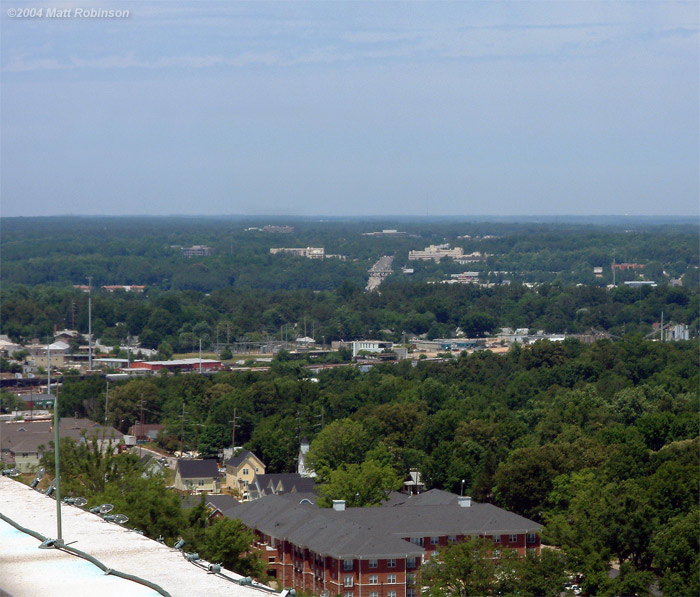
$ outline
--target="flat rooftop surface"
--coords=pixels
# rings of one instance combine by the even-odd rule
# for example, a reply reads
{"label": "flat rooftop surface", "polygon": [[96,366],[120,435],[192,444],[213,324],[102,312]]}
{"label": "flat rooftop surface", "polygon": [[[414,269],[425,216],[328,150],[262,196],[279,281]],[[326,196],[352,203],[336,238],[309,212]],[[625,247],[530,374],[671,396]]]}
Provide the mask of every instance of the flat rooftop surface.
{"label": "flat rooftop surface", "polygon": [[[158,585],[174,597],[199,595],[216,596],[253,596],[270,595],[268,591],[239,585],[205,571],[186,561],[180,552],[74,506],[62,504],[62,533],[64,542],[93,556],[109,568],[140,577]],[[13,597],[33,597],[37,595],[65,596],[134,597],[159,595],[155,590],[132,581],[109,575],[85,559],[57,549],[39,549],[39,540],[0,519],[0,595],[8,594]],[[0,477],[0,513],[22,526],[52,539],[57,536],[55,500],[7,477]],[[240,575],[224,571],[229,576],[239,579]]]}

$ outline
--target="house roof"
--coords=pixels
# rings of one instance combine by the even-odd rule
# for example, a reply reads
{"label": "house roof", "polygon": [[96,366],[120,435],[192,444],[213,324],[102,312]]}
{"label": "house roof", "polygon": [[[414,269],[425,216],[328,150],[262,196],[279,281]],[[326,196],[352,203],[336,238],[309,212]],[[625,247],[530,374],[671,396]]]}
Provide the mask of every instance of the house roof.
{"label": "house roof", "polygon": [[217,461],[214,459],[201,460],[197,459],[177,459],[177,468],[181,478],[218,478],[219,474]]}
{"label": "house roof", "polygon": [[321,555],[328,555],[336,558],[389,557],[422,554],[424,550],[406,540],[414,537],[465,535],[486,535],[535,532],[542,528],[539,524],[490,504],[472,503],[468,508],[458,505],[458,497],[438,490],[422,500],[411,498],[397,505],[371,508],[347,508],[342,511],[318,508],[314,505],[296,502],[289,496],[267,496],[240,506],[234,514],[245,524],[275,538],[288,540],[298,546],[307,548]]}
{"label": "house roof", "polygon": [[255,454],[248,450],[243,450],[237,454],[233,455],[225,464],[229,466],[237,467],[244,463],[248,459],[252,458],[263,464],[262,462]]}
{"label": "house roof", "polygon": [[254,482],[257,488],[264,494],[268,493],[299,492],[313,492],[315,484],[314,478],[304,477],[297,473],[275,473],[273,474],[256,475]]}
{"label": "house roof", "polygon": [[274,537],[288,540],[298,546],[310,549],[318,554],[332,556],[337,558],[370,557],[401,557],[424,554],[423,548],[412,544],[397,537],[374,532],[366,525],[353,520],[333,517],[332,513],[343,514],[329,509],[319,509],[315,505],[297,504],[281,496],[269,496],[241,505],[236,510],[235,515],[246,525]]}

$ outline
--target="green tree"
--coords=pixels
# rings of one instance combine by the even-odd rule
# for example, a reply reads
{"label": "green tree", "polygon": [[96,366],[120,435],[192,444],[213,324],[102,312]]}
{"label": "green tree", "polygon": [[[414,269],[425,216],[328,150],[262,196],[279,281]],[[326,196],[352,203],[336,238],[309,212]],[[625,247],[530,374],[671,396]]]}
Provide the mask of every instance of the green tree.
{"label": "green tree", "polygon": [[220,563],[226,568],[245,576],[251,576],[257,578],[264,577],[265,567],[257,553],[249,552],[250,546],[254,539],[254,535],[238,520],[224,518],[215,522],[204,531],[203,543],[197,547],[201,556],[211,562]]}
{"label": "green tree", "polygon": [[374,460],[368,460],[360,464],[343,464],[338,468],[327,472],[327,480],[321,484],[319,491],[320,497],[318,502],[321,507],[330,507],[333,500],[345,500],[347,507],[361,507],[378,505],[387,498],[390,492],[400,489],[401,480],[390,465],[383,465]]}
{"label": "green tree", "polygon": [[424,565],[421,571],[421,583],[425,594],[435,597],[466,597],[476,595],[489,595],[494,594],[498,582],[496,576],[497,567],[490,553],[491,545],[481,538],[475,538],[468,541],[441,548],[438,553],[438,559],[432,559]]}
{"label": "green tree", "polygon": [[334,470],[345,464],[357,464],[363,461],[371,444],[371,440],[362,423],[346,419],[342,419],[333,422],[325,427],[311,443],[306,459],[321,478],[325,475],[324,469]]}

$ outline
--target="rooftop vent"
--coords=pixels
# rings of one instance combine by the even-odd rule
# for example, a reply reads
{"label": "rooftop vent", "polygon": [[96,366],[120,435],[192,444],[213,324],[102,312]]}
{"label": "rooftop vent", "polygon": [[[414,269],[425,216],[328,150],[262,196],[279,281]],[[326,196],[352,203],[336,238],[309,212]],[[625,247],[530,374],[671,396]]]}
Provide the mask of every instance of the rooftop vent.
{"label": "rooftop vent", "polygon": [[337,511],[345,511],[345,501],[343,500],[333,500],[333,509]]}
{"label": "rooftop vent", "polygon": [[470,507],[471,505],[471,497],[469,496],[459,496],[458,499],[458,504],[462,507]]}

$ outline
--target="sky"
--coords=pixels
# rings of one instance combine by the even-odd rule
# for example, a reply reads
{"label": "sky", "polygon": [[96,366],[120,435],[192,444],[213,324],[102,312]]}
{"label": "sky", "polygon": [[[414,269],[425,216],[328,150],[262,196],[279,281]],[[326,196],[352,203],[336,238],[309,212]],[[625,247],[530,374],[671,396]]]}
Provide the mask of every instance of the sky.
{"label": "sky", "polygon": [[[28,2],[0,0],[0,215],[4,217],[51,215],[368,215],[697,215],[700,210],[699,53],[700,8],[697,2],[648,1],[386,2],[273,2],[199,1]],[[82,16],[93,6],[113,11],[112,16]]]}

